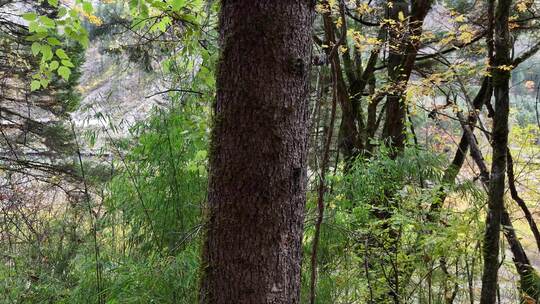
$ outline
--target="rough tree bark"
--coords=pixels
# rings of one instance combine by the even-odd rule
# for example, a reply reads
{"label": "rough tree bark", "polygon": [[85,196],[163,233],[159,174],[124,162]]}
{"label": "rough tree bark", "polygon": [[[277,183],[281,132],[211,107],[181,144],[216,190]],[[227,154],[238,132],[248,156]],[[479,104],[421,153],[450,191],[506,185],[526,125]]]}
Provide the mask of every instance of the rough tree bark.
{"label": "rough tree bark", "polygon": [[492,72],[493,78],[493,87],[495,98],[495,111],[493,119],[492,145],[493,149],[493,159],[489,185],[488,206],[488,212],[486,220],[486,229],[484,239],[484,268],[480,304],[493,304],[496,300],[499,262],[499,247],[501,220],[504,209],[505,174],[507,155],[508,131],[509,99],[509,85],[510,71],[501,67],[510,65],[510,41],[508,25],[509,13],[512,2],[511,0],[499,0],[496,7],[495,22],[494,48],[496,52],[494,56]]}
{"label": "rough tree bark", "polygon": [[311,0],[278,0],[268,1],[240,0],[222,2],[220,18],[220,39],[222,51],[217,77],[217,96],[211,148],[207,239],[204,250],[204,272],[201,287],[201,303],[299,303],[300,291],[301,255],[306,186],[306,170],[308,127],[308,77],[311,59],[311,34],[313,4]]}

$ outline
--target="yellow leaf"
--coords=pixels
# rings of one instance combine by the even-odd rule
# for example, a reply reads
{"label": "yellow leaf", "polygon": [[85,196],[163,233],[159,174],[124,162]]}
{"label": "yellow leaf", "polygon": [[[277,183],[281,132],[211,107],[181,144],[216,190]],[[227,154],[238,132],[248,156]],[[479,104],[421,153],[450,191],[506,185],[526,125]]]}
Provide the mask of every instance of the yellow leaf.
{"label": "yellow leaf", "polygon": [[516,6],[517,10],[522,13],[526,11],[527,9],[527,4],[524,2],[518,2]]}
{"label": "yellow leaf", "polygon": [[343,23],[343,22],[341,18],[340,18],[336,20],[335,24],[337,28],[341,28],[341,27]]}
{"label": "yellow leaf", "polygon": [[453,20],[456,22],[464,22],[465,20],[465,19],[464,15],[460,15],[458,16]]}
{"label": "yellow leaf", "polygon": [[363,15],[367,13],[369,13],[373,12],[373,8],[372,8],[366,3],[361,3],[357,8],[357,10],[358,14]]}
{"label": "yellow leaf", "polygon": [[468,32],[462,32],[464,33],[460,34],[459,39],[461,41],[464,43],[470,43],[474,37],[472,33]]}
{"label": "yellow leaf", "polygon": [[496,68],[504,71],[510,71],[515,67],[512,65],[499,65],[501,66],[497,66]]}

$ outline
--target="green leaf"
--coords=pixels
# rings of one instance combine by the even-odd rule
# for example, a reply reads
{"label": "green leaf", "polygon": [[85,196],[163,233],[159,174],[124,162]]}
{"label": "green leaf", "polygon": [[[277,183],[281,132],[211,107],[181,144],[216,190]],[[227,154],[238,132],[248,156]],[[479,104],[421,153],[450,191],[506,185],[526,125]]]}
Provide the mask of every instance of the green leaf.
{"label": "green leaf", "polygon": [[167,59],[163,61],[162,62],[161,64],[163,69],[166,73],[170,72],[171,60],[172,59]]}
{"label": "green leaf", "polygon": [[203,0],[193,0],[190,2],[190,6],[191,5],[197,9],[201,9],[205,3],[205,1]]}
{"label": "green leaf", "polygon": [[30,32],[38,32],[41,28],[35,21],[34,22],[30,22],[28,26],[29,33]]}
{"label": "green leaf", "polygon": [[40,80],[41,85],[45,88],[48,86],[49,82],[49,80],[45,78]]}
{"label": "green leaf", "polygon": [[31,83],[31,91],[34,91],[38,90],[41,86],[41,85],[40,81],[37,80],[33,80]]}
{"label": "green leaf", "polygon": [[56,7],[58,6],[58,0],[48,0],[48,2],[51,6]]}
{"label": "green leaf", "polygon": [[166,23],[162,21],[157,24],[159,29],[160,29],[161,32],[165,32],[166,30]]}
{"label": "green leaf", "polygon": [[153,8],[155,8],[162,11],[165,11],[169,9],[166,2],[158,1],[153,1],[155,2],[151,2],[150,5]]}
{"label": "green leaf", "polygon": [[25,38],[25,40],[30,41],[36,41],[41,39],[47,36],[47,33],[37,33],[35,34],[34,34]]}
{"label": "green leaf", "polygon": [[28,12],[30,13],[26,13],[22,15],[22,18],[27,21],[33,21],[37,19],[37,14],[32,12]]}
{"label": "green leaf", "polygon": [[88,48],[89,44],[89,38],[86,36],[78,40],[81,45],[85,48]]}
{"label": "green leaf", "polygon": [[84,2],[83,4],[83,8],[84,12],[88,13],[86,14],[91,14],[93,12],[93,8],[91,3],[89,2]]}
{"label": "green leaf", "polygon": [[171,6],[174,11],[178,11],[186,5],[186,0],[171,0],[170,3]]}
{"label": "green leaf", "polygon": [[68,67],[62,66],[58,68],[58,75],[60,75],[63,79],[67,81],[68,80],[71,73],[70,69]]}
{"label": "green leaf", "polygon": [[39,16],[39,19],[43,25],[47,28],[51,28],[55,27],[55,24],[53,20],[46,16]]}
{"label": "green leaf", "polygon": [[58,9],[58,15],[57,13],[58,18],[64,17],[67,13],[67,9],[63,7],[62,7]]}
{"label": "green leaf", "polygon": [[43,53],[43,60],[47,61],[48,60],[52,59],[53,55],[51,48],[49,45],[42,45],[41,50],[42,55]]}
{"label": "green leaf", "polygon": [[61,43],[57,38],[53,37],[48,37],[50,38],[47,38],[48,43],[53,46],[57,46],[62,44]]}
{"label": "green leaf", "polygon": [[205,150],[201,150],[197,151],[197,152],[195,156],[195,160],[205,160],[207,157],[207,151]]}
{"label": "green leaf", "polygon": [[195,15],[189,14],[185,14],[181,16],[182,19],[188,22],[197,24],[199,23],[197,17]]}
{"label": "green leaf", "polygon": [[55,70],[59,67],[59,62],[55,60],[53,60],[49,65],[50,70],[54,71]]}
{"label": "green leaf", "polygon": [[74,66],[72,62],[68,60],[61,60],[62,65],[65,66],[73,68]]}
{"label": "green leaf", "polygon": [[59,48],[55,52],[57,56],[61,59],[69,59],[69,58],[63,49]]}
{"label": "green leaf", "polygon": [[167,16],[164,17],[152,27],[152,30],[155,30],[157,27],[161,32],[165,32],[167,28],[167,26],[171,24],[171,19]]}
{"label": "green leaf", "polygon": [[35,42],[31,45],[31,49],[32,53],[34,56],[38,54],[40,51],[42,47],[41,43]]}

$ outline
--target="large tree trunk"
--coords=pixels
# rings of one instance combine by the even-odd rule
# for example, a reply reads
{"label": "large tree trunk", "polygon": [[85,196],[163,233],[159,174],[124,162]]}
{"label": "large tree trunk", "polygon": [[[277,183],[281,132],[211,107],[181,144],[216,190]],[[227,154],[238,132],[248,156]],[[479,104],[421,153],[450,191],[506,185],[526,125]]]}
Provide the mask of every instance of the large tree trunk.
{"label": "large tree trunk", "polygon": [[222,1],[220,20],[220,35],[222,51],[217,78],[217,97],[210,159],[209,206],[207,238],[204,250],[204,274],[202,282],[201,303],[299,303],[300,292],[301,254],[306,187],[306,170],[308,127],[308,79],[311,57],[312,0],[278,0],[268,1],[240,0],[236,1]]}
{"label": "large tree trunk", "polygon": [[495,96],[495,111],[493,119],[493,130],[492,134],[493,158],[489,187],[488,210],[484,240],[484,268],[482,280],[481,304],[493,304],[496,300],[497,282],[499,262],[499,247],[501,220],[504,208],[505,174],[507,155],[508,131],[509,99],[509,84],[510,72],[501,67],[510,65],[510,41],[508,23],[511,0],[499,0],[496,8],[494,48],[496,52],[494,57],[492,73],[493,77],[493,88]]}

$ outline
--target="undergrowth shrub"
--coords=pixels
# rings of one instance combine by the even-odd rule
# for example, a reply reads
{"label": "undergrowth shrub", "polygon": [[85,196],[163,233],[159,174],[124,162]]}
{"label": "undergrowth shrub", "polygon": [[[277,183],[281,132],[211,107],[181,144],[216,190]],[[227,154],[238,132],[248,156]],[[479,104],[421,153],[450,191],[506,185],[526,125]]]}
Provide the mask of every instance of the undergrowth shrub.
{"label": "undergrowth shrub", "polygon": [[[382,147],[377,154],[369,158],[358,158],[348,172],[329,175],[330,189],[325,198],[326,210],[321,232],[318,260],[319,270],[319,281],[317,287],[317,303],[393,303],[394,296],[404,303],[428,303],[428,297],[432,299],[431,303],[444,303],[445,298],[450,297],[465,299],[468,295],[468,290],[456,288],[456,283],[465,288],[469,279],[477,277],[478,273],[465,272],[466,265],[478,264],[479,254],[478,246],[481,236],[483,193],[474,184],[442,185],[442,176],[447,165],[443,156],[412,147],[406,148],[402,155],[392,159],[389,149]],[[308,217],[305,238],[303,289],[303,300],[307,301],[309,294],[309,286],[311,243],[314,231],[313,222]],[[437,216],[430,216],[430,206],[440,199],[441,190],[448,194],[445,204],[448,208],[439,209]],[[308,202],[308,210],[316,210],[316,194],[311,193]],[[432,218],[440,219],[433,223]]]}

